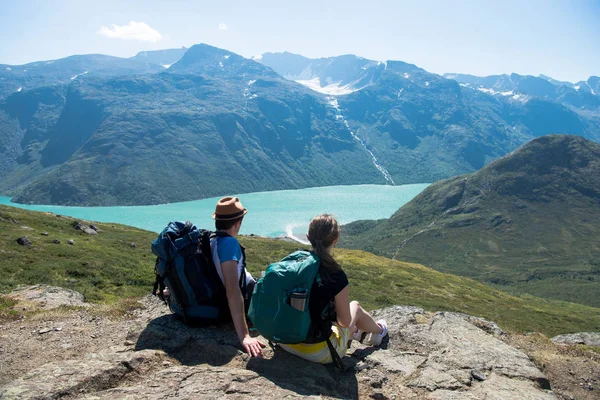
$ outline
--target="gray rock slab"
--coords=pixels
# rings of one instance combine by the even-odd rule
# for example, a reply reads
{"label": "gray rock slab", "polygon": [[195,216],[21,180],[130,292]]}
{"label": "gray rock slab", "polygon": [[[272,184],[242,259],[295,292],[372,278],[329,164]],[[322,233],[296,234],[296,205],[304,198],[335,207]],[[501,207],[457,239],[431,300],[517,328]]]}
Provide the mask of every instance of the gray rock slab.
{"label": "gray rock slab", "polygon": [[379,350],[366,357],[365,361],[370,364],[380,366],[387,371],[400,374],[405,376],[409,376],[415,373],[419,367],[427,360],[427,357],[419,355],[396,353],[391,350]]}
{"label": "gray rock slab", "polygon": [[[376,348],[354,342],[344,361],[347,366],[368,366],[342,373],[331,365],[312,364],[280,349],[265,348],[264,359],[250,359],[241,350],[233,326],[190,328],[168,313],[168,308],[156,298],[149,296],[140,301],[144,307],[133,311],[126,325],[115,322],[116,329],[125,327],[119,344],[103,347],[99,353],[77,355],[77,359],[46,364],[0,388],[0,398],[15,399],[51,398],[86,399],[196,399],[313,398],[482,399],[551,399],[553,394],[541,388],[548,382],[526,355],[494,337],[499,334],[491,322],[455,313],[437,313],[431,317],[420,308],[397,306],[375,311],[374,316],[387,319],[391,340],[382,347]],[[68,343],[69,330],[65,329],[55,336]],[[480,377],[483,381],[475,380],[473,372]]]}
{"label": "gray rock slab", "polygon": [[556,396],[551,391],[543,391],[536,387],[536,385],[530,381],[516,380],[493,374],[489,379],[483,382],[474,383],[472,387],[469,391],[461,391],[439,390],[433,392],[427,396],[427,400],[531,400],[555,400]]}
{"label": "gray rock slab", "polygon": [[151,363],[159,358],[160,352],[148,350],[140,352],[121,353],[106,355],[97,358],[89,357],[79,360],[71,360],[47,364],[28,373],[16,380],[0,388],[0,398],[5,400],[16,399],[50,399],[77,394],[83,391],[93,391],[117,385],[126,375],[139,368],[145,363]]}

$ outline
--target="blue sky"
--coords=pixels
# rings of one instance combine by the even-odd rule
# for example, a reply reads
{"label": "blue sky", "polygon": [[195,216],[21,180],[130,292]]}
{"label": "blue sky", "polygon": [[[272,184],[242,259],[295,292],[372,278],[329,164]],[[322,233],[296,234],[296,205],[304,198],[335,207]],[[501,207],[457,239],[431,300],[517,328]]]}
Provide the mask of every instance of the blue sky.
{"label": "blue sky", "polygon": [[206,43],[233,51],[247,57],[270,51],[289,51],[311,57],[322,57],[349,53],[377,60],[395,59],[413,63],[434,73],[457,72],[484,75],[514,72],[535,75],[542,73],[561,80],[578,81],[600,73],[600,0],[570,1],[566,0],[446,1],[313,1],[197,1],[171,0],[119,1],[55,0],[8,0],[3,2],[0,17],[0,63],[15,64],[59,58],[74,54],[99,53],[125,57],[133,56],[137,51],[191,46],[196,43]]}

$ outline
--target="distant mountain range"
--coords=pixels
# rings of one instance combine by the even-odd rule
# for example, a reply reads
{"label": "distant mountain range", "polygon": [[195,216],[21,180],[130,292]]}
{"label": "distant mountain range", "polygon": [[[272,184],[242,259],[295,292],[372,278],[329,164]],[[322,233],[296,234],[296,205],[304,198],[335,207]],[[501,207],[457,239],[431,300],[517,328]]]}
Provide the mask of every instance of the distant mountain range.
{"label": "distant mountain range", "polygon": [[414,65],[398,61],[377,62],[350,55],[315,60],[288,53],[268,53],[253,60],[204,44],[188,48],[140,53],[130,59],[95,55],[70,57],[49,62],[0,67],[0,192],[19,202],[84,205],[152,204],[196,199],[223,194],[341,184],[376,183],[396,184],[430,182],[477,170],[534,137],[555,133],[569,133],[600,141],[600,108],[594,79],[587,80],[594,92],[556,84],[542,78],[520,77],[514,87],[499,78],[492,83],[465,83],[430,73]]}
{"label": "distant mountain range", "polygon": [[76,79],[88,75],[106,77],[112,76],[135,75],[146,73],[155,73],[165,69],[158,65],[133,59],[128,59],[96,54],[94,55],[76,55],[56,60],[35,62],[23,65],[0,65],[0,99],[4,98],[13,93],[35,89],[40,87],[60,84],[67,85]]}
{"label": "distant mountain range", "polygon": [[374,221],[358,221],[343,227],[340,246],[360,249],[404,261],[417,262],[441,271],[471,277],[514,293],[524,293],[600,307],[600,246],[597,239],[600,233],[600,145],[580,137],[564,135],[552,135],[534,139],[508,155],[491,163],[476,173],[454,177],[434,184],[400,209],[390,219]]}
{"label": "distant mountain range", "polygon": [[587,81],[581,81],[576,84],[558,81],[546,76],[524,76],[513,73],[509,75],[500,75],[483,77],[461,74],[445,74],[444,77],[458,81],[461,85],[493,95],[502,96],[524,101],[531,98],[540,98],[549,99],[584,110],[585,109],[597,110],[600,106],[600,78],[595,76],[590,77]]}

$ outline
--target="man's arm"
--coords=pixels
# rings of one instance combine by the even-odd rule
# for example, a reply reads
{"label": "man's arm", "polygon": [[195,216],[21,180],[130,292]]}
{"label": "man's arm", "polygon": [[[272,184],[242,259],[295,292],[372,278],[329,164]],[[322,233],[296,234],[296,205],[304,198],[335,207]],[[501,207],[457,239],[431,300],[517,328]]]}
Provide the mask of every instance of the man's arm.
{"label": "man's arm", "polygon": [[262,356],[262,347],[266,346],[256,339],[251,337],[245,320],[244,301],[239,285],[238,272],[238,265],[236,260],[222,262],[221,266],[227,297],[229,307],[234,326],[239,339],[247,353],[253,357],[258,357]]}

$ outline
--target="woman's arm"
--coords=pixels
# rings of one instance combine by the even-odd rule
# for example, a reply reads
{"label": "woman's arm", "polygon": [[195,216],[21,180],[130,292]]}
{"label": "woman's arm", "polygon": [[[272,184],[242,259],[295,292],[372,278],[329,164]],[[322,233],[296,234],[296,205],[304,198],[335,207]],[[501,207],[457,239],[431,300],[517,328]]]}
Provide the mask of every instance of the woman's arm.
{"label": "woman's arm", "polygon": [[349,292],[349,287],[345,286],[335,297],[335,309],[337,316],[337,323],[342,327],[350,327],[356,322],[352,320],[352,314],[350,309]]}

